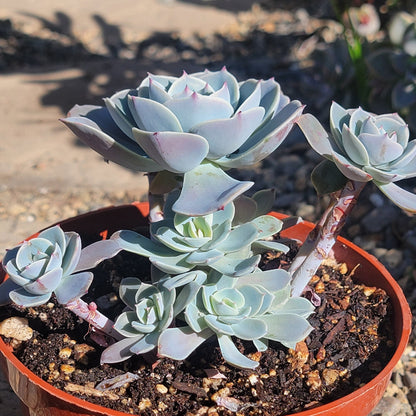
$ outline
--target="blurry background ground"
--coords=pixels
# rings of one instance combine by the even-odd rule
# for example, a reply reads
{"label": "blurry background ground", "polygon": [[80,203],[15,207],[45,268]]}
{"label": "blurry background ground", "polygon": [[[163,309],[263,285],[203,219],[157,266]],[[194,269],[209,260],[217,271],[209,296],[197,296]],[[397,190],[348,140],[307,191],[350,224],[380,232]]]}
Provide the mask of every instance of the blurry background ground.
{"label": "blurry background ground", "polygon": [[[125,203],[145,198],[146,178],[115,165],[104,163],[99,155],[82,145],[58,120],[75,104],[101,104],[101,97],[108,96],[120,89],[133,87],[150,72],[180,75],[183,69],[192,72],[206,68],[218,71],[224,64],[241,79],[249,77],[264,78],[275,76],[287,94],[304,102],[315,115],[326,117],[332,98],[347,100],[351,91],[338,89],[344,83],[345,68],[329,60],[312,58],[322,52],[340,36],[342,28],[335,20],[328,1],[232,0],[117,0],[74,0],[70,2],[55,2],[51,0],[0,0],[0,258],[7,248],[36,231],[61,219],[111,204]],[[415,281],[416,232],[414,220],[404,215],[369,185],[344,233],[355,242],[379,257],[405,288],[413,308],[416,304]],[[309,173],[318,160],[295,129],[283,148],[253,170],[236,174],[256,179],[257,188],[276,187],[280,195],[275,209],[300,215],[309,220],[316,219],[320,203],[308,182]],[[415,353],[411,346],[406,356],[406,366],[399,369],[384,402],[390,415],[412,415],[416,402]],[[0,415],[19,416],[20,410],[7,385],[0,381]]]}

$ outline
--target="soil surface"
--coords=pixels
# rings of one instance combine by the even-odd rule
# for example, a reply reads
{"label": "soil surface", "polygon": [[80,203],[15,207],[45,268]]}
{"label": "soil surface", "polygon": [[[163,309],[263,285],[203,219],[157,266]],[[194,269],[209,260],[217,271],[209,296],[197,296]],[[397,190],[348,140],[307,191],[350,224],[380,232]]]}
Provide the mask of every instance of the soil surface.
{"label": "soil surface", "polygon": [[[151,353],[113,365],[100,365],[100,355],[103,349],[86,322],[81,321],[72,313],[54,302],[38,307],[20,309],[2,308],[0,321],[10,316],[25,316],[34,332],[31,339],[15,346],[15,354],[28,368],[46,381],[61,389],[98,404],[125,412],[147,416],[156,414],[174,416],[201,416],[214,413],[224,416],[238,414],[242,416],[257,415],[275,416],[293,413],[321,405],[351,392],[377,375],[394,353],[394,341],[391,308],[387,294],[382,290],[352,283],[354,269],[349,270],[344,263],[333,268],[332,264],[322,268],[310,283],[311,289],[321,298],[321,303],[309,320],[314,329],[306,339],[296,345],[296,350],[287,349],[277,342],[271,342],[267,351],[258,353],[251,343],[234,340],[240,351],[260,364],[255,370],[237,369],[225,363],[215,340],[206,342],[185,360],[177,361],[164,358],[159,359]],[[143,282],[149,278],[148,261],[128,253],[121,253],[113,259],[105,261],[94,270],[94,283],[84,301],[96,300],[100,310],[112,319],[124,309],[124,305],[117,296],[120,281],[127,276],[138,276]],[[265,255],[268,267],[277,267],[288,264],[287,258]],[[102,390],[103,382],[111,387]],[[123,381],[126,374],[134,377]]]}

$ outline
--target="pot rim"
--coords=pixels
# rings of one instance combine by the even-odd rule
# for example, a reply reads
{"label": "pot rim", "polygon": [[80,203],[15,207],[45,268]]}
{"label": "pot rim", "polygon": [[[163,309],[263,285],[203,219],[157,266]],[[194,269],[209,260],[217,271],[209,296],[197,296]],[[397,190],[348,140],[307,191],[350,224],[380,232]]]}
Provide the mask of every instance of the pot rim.
{"label": "pot rim", "polygon": [[[344,407],[370,389],[376,389],[378,384],[387,377],[390,377],[391,373],[403,354],[408,342],[411,331],[412,317],[411,311],[403,292],[398,283],[381,263],[373,256],[343,237],[338,237],[337,242],[341,245],[352,250],[372,263],[380,273],[394,292],[400,307],[395,313],[400,312],[402,319],[401,332],[395,352],[390,360],[377,376],[363,386],[351,393],[338,399],[323,405],[296,413],[296,416],[314,416],[322,414],[332,409]],[[13,365],[20,372],[30,379],[48,393],[60,400],[86,409],[98,415],[110,415],[117,416],[128,415],[126,413],[104,407],[76,397],[53,386],[36,375],[20,362],[13,353],[11,348],[7,346],[0,336],[0,353],[7,359],[7,371],[9,365]],[[130,204],[107,207],[92,211],[61,221],[61,223],[72,220],[76,218],[88,217],[97,213],[102,212],[122,209],[132,205],[136,207],[145,218],[149,214],[148,203],[144,202],[134,202]],[[271,212],[270,214],[280,219],[287,217],[287,215]],[[304,221],[301,225],[313,226],[311,222]],[[36,237],[37,233],[28,238]]]}

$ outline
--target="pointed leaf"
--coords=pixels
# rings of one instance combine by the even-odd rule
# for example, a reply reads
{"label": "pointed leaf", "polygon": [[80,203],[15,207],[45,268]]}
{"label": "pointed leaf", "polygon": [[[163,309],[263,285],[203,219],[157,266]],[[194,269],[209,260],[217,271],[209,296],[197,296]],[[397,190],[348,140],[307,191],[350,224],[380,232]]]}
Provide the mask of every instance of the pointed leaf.
{"label": "pointed leaf", "polygon": [[401,188],[393,183],[383,184],[374,182],[379,189],[395,204],[405,211],[411,213],[416,213],[416,195]]}
{"label": "pointed leaf", "polygon": [[55,290],[61,281],[62,275],[62,269],[58,268],[50,271],[46,273],[40,277],[30,283],[26,284],[24,287],[26,291],[35,295],[40,295],[49,294]]}
{"label": "pointed leaf", "polygon": [[42,305],[46,303],[51,298],[51,293],[40,295],[31,294],[21,287],[15,290],[12,290],[9,294],[11,300],[17,305],[25,307],[32,307]]}
{"label": "pointed leaf", "polygon": [[232,153],[238,149],[243,144],[259,125],[264,115],[264,110],[261,106],[243,112],[239,111],[232,118],[212,120],[196,125],[190,131],[205,138],[209,144],[209,150],[207,158],[214,160]]}
{"label": "pointed leaf", "polygon": [[80,258],[74,271],[78,272],[84,270],[91,269],[95,267],[101,262],[106,259],[112,258],[122,250],[122,248],[119,244],[119,239],[111,239],[109,240],[102,240],[85,247],[81,252]]}
{"label": "pointed leaf", "polygon": [[173,113],[165,106],[157,102],[150,99],[139,97],[130,97],[129,104],[131,111],[139,129],[151,132],[169,131],[178,132],[183,132],[179,121]]}
{"label": "pointed leaf", "polygon": [[144,131],[134,128],[133,133],[135,138],[140,145],[152,159],[156,161],[160,166],[169,171],[177,173],[183,173],[191,170],[199,165],[208,153],[209,147],[208,142],[201,136],[195,134],[178,132],[157,132],[153,133]]}
{"label": "pointed leaf", "polygon": [[226,275],[231,276],[237,277],[242,276],[246,274],[252,273],[256,268],[260,261],[260,255],[253,256],[249,258],[244,260],[231,258],[231,257],[226,255],[218,260],[210,264],[210,267]]}
{"label": "pointed leaf", "polygon": [[369,164],[369,156],[367,152],[366,148],[357,137],[350,129],[347,125],[343,125],[342,134],[342,140],[343,146],[349,159],[358,165],[365,166]]}
{"label": "pointed leaf", "polygon": [[225,240],[221,243],[216,246],[216,249],[226,253],[238,251],[247,246],[251,246],[249,245],[258,238],[259,234],[259,230],[256,224],[251,223],[247,223],[236,227],[232,229]]}
{"label": "pointed leaf", "polygon": [[111,364],[112,363],[116,363],[124,361],[134,355],[130,350],[131,346],[132,346],[142,338],[142,335],[136,337],[123,339],[111,345],[104,350],[101,356],[100,363],[102,364],[107,363]]}
{"label": "pointed leaf", "polygon": [[178,360],[184,360],[200,345],[208,339],[214,334],[210,328],[205,329],[199,333],[195,333],[190,327],[182,327],[180,328],[169,328],[163,331],[158,340],[158,355]]}
{"label": "pointed leaf", "polygon": [[89,272],[81,272],[83,273],[78,273],[67,276],[62,279],[59,285],[54,292],[56,296],[57,300],[60,304],[65,305],[81,297],[87,293],[90,286],[93,280],[93,274]]}
{"label": "pointed leaf", "polygon": [[[221,169],[210,163],[204,163],[194,169],[185,173],[184,178],[183,188],[180,196],[173,206],[173,211],[186,215],[192,216],[205,215],[221,209],[252,186],[253,182],[240,182],[230,177]],[[202,192],[204,197],[200,198]]]}
{"label": "pointed leaf", "polygon": [[229,336],[225,335],[218,335],[218,340],[222,355],[227,362],[239,368],[248,368],[253,369],[255,368],[260,364],[256,361],[252,360],[241,354]]}
{"label": "pointed leaf", "polygon": [[186,132],[191,130],[195,126],[206,121],[218,119],[228,119],[234,112],[233,107],[228,103],[220,98],[193,93],[191,96],[184,98],[173,99],[165,103],[166,107],[174,113],[180,122],[182,129]]}
{"label": "pointed leaf", "polygon": [[269,121],[259,129],[254,132],[238,151],[227,157],[216,160],[219,165],[229,168],[251,166],[261,161],[279,147],[287,136],[303,110],[303,106],[297,101],[292,101],[281,110]]}
{"label": "pointed leaf", "polygon": [[70,112],[70,116],[60,120],[66,125],[86,144],[103,156],[105,160],[109,160],[133,170],[147,172],[156,172],[162,170],[160,166],[143,152],[139,145],[121,132],[114,123],[109,114],[108,110],[102,107],[84,106],[75,106]]}

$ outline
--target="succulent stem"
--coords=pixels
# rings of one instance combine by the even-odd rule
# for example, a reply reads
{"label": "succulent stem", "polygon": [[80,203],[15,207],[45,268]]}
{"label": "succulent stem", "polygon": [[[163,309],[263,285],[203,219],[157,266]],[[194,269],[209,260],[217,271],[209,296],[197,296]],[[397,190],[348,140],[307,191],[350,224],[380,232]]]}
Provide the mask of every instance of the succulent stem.
{"label": "succulent stem", "polygon": [[[149,190],[148,194],[149,208],[149,219],[150,223],[158,222],[164,219],[163,209],[164,203],[164,196],[160,195],[152,194]],[[149,173],[148,175],[149,189],[154,178],[157,173]]]}
{"label": "succulent stem", "polygon": [[331,195],[331,200],[321,219],[310,233],[304,245],[305,249],[301,249],[295,259],[289,271],[292,275],[292,296],[300,296],[324,259],[328,257],[333,246],[347,218],[354,206],[360,193],[367,182],[348,181],[343,189]]}
{"label": "succulent stem", "polygon": [[114,322],[98,311],[95,303],[88,304],[84,301],[79,298],[66,304],[65,307],[86,321],[92,326],[101,332],[102,332],[116,340],[120,340],[122,337],[118,332],[113,329]]}

